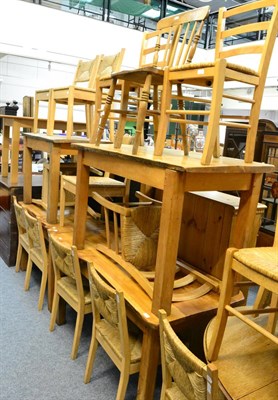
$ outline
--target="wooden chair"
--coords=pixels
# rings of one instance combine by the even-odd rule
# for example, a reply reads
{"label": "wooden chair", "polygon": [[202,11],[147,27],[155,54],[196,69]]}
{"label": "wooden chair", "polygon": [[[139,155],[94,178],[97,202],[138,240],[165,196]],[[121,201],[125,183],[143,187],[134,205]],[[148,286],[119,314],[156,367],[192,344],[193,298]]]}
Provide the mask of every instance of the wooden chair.
{"label": "wooden chair", "polygon": [[18,203],[16,196],[13,196],[13,202],[18,230],[18,242],[17,253],[15,271],[19,272],[21,266],[22,258],[22,253],[23,249],[25,250],[29,258],[29,251],[30,249],[28,236],[27,232],[26,227],[25,215],[23,207]]}
{"label": "wooden chair", "polygon": [[[214,331],[208,349],[208,359],[212,361],[217,359],[221,345],[227,321],[228,315],[235,316],[271,340],[278,345],[278,338],[274,334],[278,313],[278,229],[276,229],[273,247],[244,248],[240,249],[231,248],[227,249],[223,277],[223,281],[220,294],[219,306],[216,318]],[[230,306],[233,289],[237,279],[236,273],[244,277],[268,291],[272,294],[271,307],[260,309],[253,308],[249,310],[241,311]],[[247,315],[264,314],[269,314],[268,323],[266,327],[261,327]]]}
{"label": "wooden chair", "polygon": [[[97,112],[95,116],[93,128],[94,133],[91,142],[99,145],[103,135],[104,128],[110,113],[115,114],[120,114],[118,127],[116,136],[114,140],[114,146],[120,149],[123,139],[124,129],[127,119],[135,122],[136,128],[136,133],[133,144],[133,153],[136,154],[142,135],[143,127],[147,117],[153,117],[155,136],[158,128],[159,107],[159,90],[163,82],[163,71],[166,66],[176,66],[191,62],[193,57],[203,28],[204,21],[208,16],[210,7],[206,6],[161,19],[157,24],[157,30],[154,32],[145,32],[143,38],[138,69],[123,71],[112,74],[112,81],[109,83],[110,87],[105,106],[99,124],[100,114],[100,107],[96,106]],[[112,102],[115,102],[115,95],[116,89],[119,89],[119,83],[121,83],[121,102],[120,107],[111,109]],[[108,83],[102,80],[97,82],[97,91],[101,91],[102,87],[107,87]],[[137,93],[130,98],[130,92],[135,92]]]}
{"label": "wooden chair", "polygon": [[219,400],[224,398],[218,388],[218,372],[215,364],[206,364],[193,354],[179,338],[176,334],[168,321],[166,312],[163,310],[159,310],[159,319],[162,373],[163,382],[160,400],[185,400],[189,399],[196,400]]}
{"label": "wooden chair", "polygon": [[[140,285],[150,298],[153,298],[153,281],[155,278],[155,270],[160,223],[161,207],[161,202],[153,199],[141,193],[138,195],[142,202],[128,203],[124,205],[113,203],[94,191],[92,198],[100,204],[104,210],[106,238],[108,244],[97,244],[96,249],[117,263]],[[181,260],[177,260],[176,278],[174,284],[174,292],[172,298],[173,302],[183,301],[195,299],[204,295],[212,290],[218,292],[219,290],[219,281],[215,278],[208,275],[185,263]],[[111,223],[110,221],[110,212],[113,216]],[[110,227],[113,220],[111,231]]]}
{"label": "wooden chair", "polygon": [[[245,156],[245,161],[249,163],[253,161],[259,114],[269,64],[277,33],[278,9],[277,0],[260,0],[235,7],[228,10],[220,7],[218,19],[215,52],[215,58],[213,62],[206,62],[186,64],[181,67],[167,67],[164,74],[163,93],[161,103],[161,109],[165,110],[161,115],[158,132],[158,138],[155,144],[155,155],[162,155],[169,121],[187,125],[192,124],[202,125],[207,130],[205,144],[201,164],[210,164],[213,155],[219,157],[219,125],[247,129],[247,136]],[[179,107],[171,106],[173,86],[181,83],[195,87],[211,90],[211,99],[207,98],[189,96],[181,98],[178,92],[176,98]],[[249,115],[240,118],[241,122],[229,122],[238,116],[227,116],[221,115],[221,108],[223,99],[244,103],[250,108]],[[247,18],[248,12],[254,13],[265,7],[273,6],[273,11],[271,19],[258,22],[256,18],[254,23]],[[228,94],[225,90],[226,82],[239,82],[246,89],[247,95]],[[252,40],[247,43],[242,43],[229,46],[236,36],[252,34],[259,38],[264,37],[264,40]],[[194,103],[204,104],[205,110],[194,109]],[[235,27],[233,20],[240,17],[240,26]],[[184,107],[182,100],[187,100],[189,105]],[[250,61],[250,69],[246,64],[247,56]],[[185,147],[187,155],[188,146]],[[242,56],[244,60],[241,65]]]}
{"label": "wooden chair", "polygon": [[[104,176],[91,176],[89,179],[89,197],[94,192],[98,193],[105,197],[119,197],[123,199],[123,201],[128,201],[129,192],[130,186],[130,180],[121,181],[113,178],[108,174],[104,174]],[[66,200],[69,194],[75,195],[76,191],[77,180],[77,176],[70,176],[62,175],[61,178],[60,201],[60,226],[64,226],[65,209],[66,205]],[[88,207],[88,213],[94,217],[99,218],[99,215],[90,207]],[[72,204],[74,205],[74,201]]]}
{"label": "wooden chair", "polygon": [[73,133],[73,108],[74,104],[86,104],[86,118],[87,130],[91,121],[90,108],[92,105],[93,97],[92,90],[94,89],[97,72],[102,59],[102,55],[98,55],[95,59],[87,61],[80,60],[77,66],[72,86],[60,88],[39,90],[35,92],[35,100],[34,123],[33,129],[35,133],[38,131],[39,105],[40,102],[48,102],[47,133],[49,135],[53,135],[55,115],[56,102],[68,105],[67,130],[67,136],[70,137]]}
{"label": "wooden chair", "polygon": [[53,234],[49,233],[49,240],[52,263],[55,275],[54,294],[50,325],[50,331],[54,330],[55,323],[57,315],[60,298],[67,302],[77,313],[77,317],[71,354],[71,359],[76,359],[84,320],[84,315],[92,312],[91,300],[90,298],[89,287],[84,286],[83,284],[77,250],[75,246],[66,246]]}
{"label": "wooden chair", "polygon": [[42,224],[39,218],[34,217],[25,209],[24,211],[27,231],[28,235],[29,243],[29,255],[27,267],[26,272],[24,289],[29,290],[31,274],[33,265],[34,264],[41,270],[42,274],[38,306],[38,309],[41,310],[43,306],[44,298],[46,287],[48,275],[48,252],[46,246],[43,230]]}
{"label": "wooden chair", "polygon": [[[101,76],[105,77],[110,76],[113,71],[118,71],[121,65],[125,50],[126,49],[121,49],[121,51],[114,55],[98,55],[94,60],[88,61],[80,61],[78,65],[74,80],[73,85],[61,88],[55,88],[48,90],[49,107],[47,127],[47,134],[52,135],[54,130],[54,126],[56,106],[57,103],[67,105],[68,109],[67,124],[67,137],[70,138],[73,133],[73,107],[76,105],[85,105],[86,115],[86,122],[87,136],[89,137],[92,127],[93,107],[95,103],[95,90],[96,78]],[[39,100],[47,91],[40,91],[36,93],[35,100],[35,120],[37,120],[38,111],[37,110]],[[84,86],[86,82],[87,87]]]}
{"label": "wooden chair", "polygon": [[120,371],[120,379],[116,399],[119,400],[124,400],[129,378],[129,375],[139,372],[141,358],[142,344],[142,336],[140,331],[127,320],[124,293],[117,291],[105,282],[96,271],[91,263],[88,267],[90,287],[93,311],[93,316],[92,337],[86,367],[84,378],[85,383],[89,383],[98,345],[99,343]]}

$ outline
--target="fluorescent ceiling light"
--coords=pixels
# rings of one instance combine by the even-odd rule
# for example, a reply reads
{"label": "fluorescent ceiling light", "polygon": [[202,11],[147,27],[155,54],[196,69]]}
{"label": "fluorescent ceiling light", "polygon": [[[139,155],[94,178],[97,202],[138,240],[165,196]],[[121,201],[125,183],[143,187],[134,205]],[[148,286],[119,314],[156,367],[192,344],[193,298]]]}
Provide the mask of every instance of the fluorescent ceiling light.
{"label": "fluorescent ceiling light", "polygon": [[158,18],[160,15],[160,11],[153,9],[149,9],[151,10],[148,10],[141,14],[144,16],[148,18]]}
{"label": "fluorescent ceiling light", "polygon": [[201,2],[208,3],[206,2],[211,2],[213,0],[198,0]]}
{"label": "fluorescent ceiling light", "polygon": [[178,10],[178,8],[168,5],[167,6],[167,10],[174,12]]}

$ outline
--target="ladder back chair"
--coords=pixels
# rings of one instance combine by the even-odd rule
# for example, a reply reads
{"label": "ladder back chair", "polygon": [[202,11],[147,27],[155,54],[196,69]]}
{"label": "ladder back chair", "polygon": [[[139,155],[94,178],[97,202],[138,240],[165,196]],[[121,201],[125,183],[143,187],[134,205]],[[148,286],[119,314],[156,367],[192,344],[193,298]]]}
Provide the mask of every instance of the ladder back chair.
{"label": "ladder back chair", "polygon": [[16,261],[15,272],[19,272],[21,266],[22,260],[22,253],[23,249],[25,250],[29,258],[30,245],[29,247],[29,240],[26,225],[24,209],[19,203],[17,200],[16,196],[13,196],[13,202],[15,213],[18,230],[18,243]]}
{"label": "ladder back chair", "polygon": [[103,55],[98,55],[95,59],[87,61],[80,60],[78,63],[73,80],[73,84],[67,87],[38,90],[35,93],[34,129],[35,134],[38,130],[39,108],[40,102],[48,102],[47,129],[47,134],[53,136],[56,105],[56,102],[68,105],[67,118],[67,136],[71,137],[73,133],[73,108],[74,104],[86,104],[86,118],[87,130],[91,121],[90,112],[90,108],[93,96],[92,91],[94,89],[97,72]]}
{"label": "ladder back chair", "polygon": [[26,272],[24,290],[29,290],[30,285],[30,281],[33,265],[34,264],[39,268],[42,274],[41,280],[40,291],[39,296],[38,309],[41,310],[43,306],[44,298],[48,276],[48,251],[46,245],[43,229],[42,223],[39,218],[32,216],[26,208],[24,211],[25,215],[26,227],[28,235],[29,243],[29,255],[27,267]]}
{"label": "ladder back chair", "polygon": [[[126,179],[122,181],[112,178],[109,173],[104,173],[104,176],[89,176],[89,198],[94,191],[100,194],[105,197],[120,197],[124,202],[128,201],[129,194],[130,188],[130,181]],[[66,201],[69,194],[75,195],[76,191],[77,181],[77,176],[71,176],[61,175],[60,202],[60,226],[64,226],[65,215]],[[99,214],[90,207],[88,207],[88,213],[95,218],[99,218]],[[75,204],[73,200],[73,205]]]}
{"label": "ladder back chair", "polygon": [[[181,67],[170,67],[165,70],[163,87],[164,87],[161,103],[161,108],[166,111],[161,114],[158,131],[158,138],[155,144],[155,155],[162,155],[169,121],[181,124],[197,124],[207,130],[204,149],[201,160],[202,165],[210,164],[212,156],[219,157],[219,125],[247,129],[245,161],[249,163],[253,161],[258,122],[262,98],[269,65],[278,29],[278,0],[261,0],[252,2],[229,9],[219,8],[216,38],[215,57],[213,62],[205,62],[186,64]],[[198,88],[211,90],[211,98],[206,98],[189,96],[181,97],[178,92],[176,96],[178,106],[171,108],[171,103],[173,88],[177,84],[183,83],[187,89]],[[221,115],[222,102],[227,100],[233,102],[243,102],[249,110],[248,114],[243,117]],[[265,7],[273,7],[272,15],[269,20],[260,21],[249,18],[251,12],[251,17]],[[238,95],[230,92],[226,89],[230,82],[238,82],[245,88],[247,95]],[[257,38],[265,39],[230,45],[234,38],[253,34]],[[205,109],[201,110],[194,109],[193,104],[200,103]],[[240,18],[241,22],[239,26],[235,26],[234,17]],[[188,146],[185,146],[185,154],[188,154]],[[187,100],[189,105],[181,102]],[[235,118],[241,121],[231,121]],[[245,60],[248,54],[248,61]]]}
{"label": "ladder back chair", "polygon": [[176,334],[168,321],[166,312],[163,310],[159,310],[159,318],[160,340],[161,352],[162,374],[162,381],[161,400],[217,400],[224,399],[224,397],[218,388],[218,371],[215,365],[211,363],[206,364],[193,354],[189,349],[179,338]]}
{"label": "ladder back chair", "polygon": [[[278,338],[274,334],[277,322],[278,310],[278,239],[277,218],[276,220],[276,231],[273,246],[269,247],[244,248],[240,249],[231,248],[227,249],[223,275],[223,281],[220,293],[220,297],[219,306],[215,322],[215,326],[211,340],[208,346],[208,359],[212,361],[217,359],[225,330],[227,319],[229,315],[236,317],[256,330],[278,345]],[[268,290],[271,294],[271,300],[270,307],[256,309],[256,305],[260,305],[260,300],[249,310],[240,310],[232,308],[230,304],[233,291],[237,279],[237,274],[246,278],[257,285],[264,290]],[[267,326],[262,327],[257,324],[255,319],[249,317],[258,314],[269,314]]]}
{"label": "ladder back chair", "polygon": [[[176,66],[191,62],[194,55],[204,22],[209,13],[209,7],[206,6],[161,19],[157,25],[157,31],[150,33],[145,33],[143,38],[139,63],[139,68],[127,71],[121,71],[112,75],[112,79],[105,106],[100,119],[100,111],[98,106],[95,116],[94,133],[91,139],[92,143],[99,145],[102,137],[105,126],[110,113],[115,114],[119,114],[119,123],[116,135],[114,139],[114,146],[119,149],[123,141],[124,130],[127,119],[135,122],[136,128],[136,132],[133,144],[133,153],[136,154],[137,152],[145,121],[150,121],[149,117],[153,118],[155,137],[158,127],[158,120],[160,108],[160,95],[161,87],[163,82],[164,68],[168,66]],[[115,102],[115,95],[116,89],[119,89],[119,83],[121,83],[121,102],[120,107],[111,109],[113,102]],[[97,90],[101,90],[101,85],[105,87],[106,83],[98,81],[97,86]],[[130,96],[130,92],[136,91],[135,95]]]}
{"label": "ladder back chair", "polygon": [[[104,210],[105,226],[106,238],[107,244],[97,244],[96,249],[103,254],[117,263],[138,283],[151,299],[153,298],[153,281],[155,278],[155,270],[160,223],[161,207],[161,202],[139,193],[140,202],[121,204],[113,203],[99,194],[94,192],[91,197],[100,204]],[[192,300],[200,297],[212,291],[219,292],[219,280],[187,264],[181,260],[177,260],[176,265],[176,277],[174,283],[174,292],[172,298],[173,302]],[[113,216],[110,222],[110,213]]]}
{"label": "ladder back chair", "polygon": [[124,400],[129,378],[130,375],[139,372],[140,366],[142,347],[142,332],[127,320],[124,293],[117,291],[104,281],[96,271],[92,264],[88,264],[88,270],[93,312],[92,336],[90,346],[84,378],[84,382],[89,383],[98,345],[99,343],[120,371],[120,379],[117,393],[116,400]]}
{"label": "ladder back chair", "polygon": [[65,246],[56,234],[49,233],[49,239],[51,258],[55,276],[54,295],[49,329],[53,332],[57,315],[60,298],[61,298],[75,310],[77,314],[71,356],[72,359],[76,359],[78,351],[83,324],[84,319],[84,315],[92,312],[91,300],[89,290],[83,283],[76,246]]}

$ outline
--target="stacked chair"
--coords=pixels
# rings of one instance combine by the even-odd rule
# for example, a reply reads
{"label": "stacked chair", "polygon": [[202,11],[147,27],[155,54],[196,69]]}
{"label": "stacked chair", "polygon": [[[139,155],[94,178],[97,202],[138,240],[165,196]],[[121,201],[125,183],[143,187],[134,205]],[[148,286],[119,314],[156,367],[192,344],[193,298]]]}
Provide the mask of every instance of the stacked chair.
{"label": "stacked chair", "polygon": [[[270,60],[277,33],[278,9],[277,1],[260,0],[229,9],[220,8],[219,12],[216,37],[215,56],[213,62],[189,63],[180,66],[170,66],[164,70],[164,77],[160,119],[157,139],[155,143],[155,155],[162,155],[169,121],[181,124],[192,124],[203,125],[207,129],[205,145],[201,160],[202,165],[210,164],[213,155],[219,158],[219,129],[220,125],[247,129],[245,158],[245,162],[249,163],[253,161],[261,103]],[[239,116],[225,116],[221,114],[221,107],[224,99],[237,102],[241,102],[249,106],[249,113],[243,118]],[[233,18],[242,16],[241,21],[250,12],[254,13],[262,8],[274,6],[271,19],[258,22],[256,18],[254,23],[250,23],[248,18],[238,26],[234,27]],[[211,100],[200,97],[187,96],[183,97],[179,92],[174,93],[174,87],[183,84],[185,87],[183,91],[185,95],[193,89],[211,90]],[[236,81],[246,88],[247,96],[242,96],[225,93],[225,84],[229,84]],[[247,43],[242,43],[229,46],[235,35],[247,35],[253,35],[264,40],[253,40]],[[206,105],[205,110],[194,110],[194,103]],[[240,61],[243,56],[246,60],[247,54],[250,60],[250,67]],[[178,107],[174,107],[171,101],[174,97],[177,101]],[[188,154],[188,146],[185,144],[185,154]],[[182,100],[188,100],[188,106]],[[230,121],[236,118],[242,121]]]}
{"label": "stacked chair", "polygon": [[15,213],[18,230],[18,242],[17,253],[15,271],[19,272],[21,266],[23,255],[23,249],[29,257],[29,254],[30,248],[26,225],[25,216],[24,210],[17,200],[16,196],[13,196],[13,202]]}
{"label": "stacked chair", "polygon": [[[136,155],[142,134],[143,127],[147,117],[153,117],[155,137],[158,127],[158,117],[162,111],[160,104],[160,98],[161,86],[163,82],[164,70],[167,66],[181,66],[192,61],[203,26],[205,20],[208,16],[210,7],[206,6],[168,17],[162,19],[158,22],[156,31],[151,33],[145,33],[143,38],[138,69],[113,73],[112,78],[108,82],[103,79],[99,79],[97,83],[97,92],[102,93],[102,90],[110,86],[103,111],[100,111],[100,101],[96,101],[96,107],[95,122],[93,128],[93,135],[90,140],[93,143],[99,145],[102,138],[104,129],[109,115],[117,113],[120,115],[117,133],[114,139],[114,146],[120,149],[123,139],[125,124],[127,120],[135,121],[136,127],[136,133],[133,145],[133,153]],[[119,108],[111,108],[112,104],[116,102],[116,97],[117,89],[120,89],[121,103]],[[102,98],[101,94],[98,94],[98,100]],[[131,92],[137,92],[131,97]]]}
{"label": "stacked chair", "polygon": [[160,330],[160,342],[161,352],[162,374],[163,381],[160,400],[185,400],[189,399],[196,400],[217,400],[224,399],[224,395],[220,391],[218,387],[218,372],[216,367],[213,363],[206,364],[193,354],[189,349],[179,338],[176,334],[168,321],[166,312],[163,310],[159,310]]}
{"label": "stacked chair", "polygon": [[[259,332],[278,345],[278,339],[275,334],[278,312],[278,237],[277,220],[276,223],[276,230],[273,247],[244,248],[240,249],[231,248],[227,249],[223,277],[223,283],[221,288],[219,305],[212,337],[208,346],[208,359],[212,361],[217,359],[221,345],[227,321],[229,315],[236,317]],[[242,310],[231,307],[231,299],[235,285],[238,279],[238,275],[242,276],[265,290],[268,290],[271,295],[271,300],[270,307],[256,309],[256,306],[248,310]],[[251,318],[253,315],[269,313],[268,322],[266,326],[262,327],[256,323],[256,318]]]}
{"label": "stacked chair", "polygon": [[95,269],[92,264],[88,266],[93,313],[93,318],[92,337],[87,362],[84,380],[85,384],[89,382],[98,345],[99,343],[120,371],[120,379],[117,393],[116,400],[124,400],[129,378],[130,375],[139,372],[141,358],[142,344],[142,334],[131,322],[127,320],[124,293],[117,291],[104,281]]}
{"label": "stacked chair", "polygon": [[41,310],[43,306],[44,298],[48,276],[48,266],[49,268],[48,259],[48,250],[46,244],[43,228],[41,220],[35,217],[29,213],[27,209],[25,209],[24,212],[26,224],[26,229],[28,234],[29,246],[29,255],[25,279],[25,290],[29,290],[31,276],[33,265],[34,264],[40,269],[42,274],[38,306],[38,309]]}
{"label": "stacked chair", "polygon": [[86,125],[87,137],[89,137],[92,129],[93,108],[95,103],[95,90],[96,78],[101,76],[106,78],[110,76],[112,72],[119,71],[121,65],[125,50],[121,48],[121,51],[114,55],[99,55],[95,57],[95,59],[88,61],[79,61],[74,78],[73,84],[67,87],[55,88],[36,91],[35,98],[34,132],[38,131],[39,104],[41,101],[48,102],[47,135],[53,135],[55,118],[56,104],[63,104],[68,107],[67,120],[67,137],[70,138],[73,134],[73,108],[77,105],[85,105],[86,115]]}
{"label": "stacked chair", "polygon": [[74,336],[71,354],[71,358],[75,359],[77,356],[84,319],[84,315],[92,312],[91,300],[88,285],[83,285],[79,260],[77,254],[77,250],[75,246],[65,246],[55,235],[50,233],[49,238],[51,257],[55,276],[54,293],[50,324],[50,331],[54,330],[55,323],[58,311],[59,303],[61,298],[75,310],[77,314]]}

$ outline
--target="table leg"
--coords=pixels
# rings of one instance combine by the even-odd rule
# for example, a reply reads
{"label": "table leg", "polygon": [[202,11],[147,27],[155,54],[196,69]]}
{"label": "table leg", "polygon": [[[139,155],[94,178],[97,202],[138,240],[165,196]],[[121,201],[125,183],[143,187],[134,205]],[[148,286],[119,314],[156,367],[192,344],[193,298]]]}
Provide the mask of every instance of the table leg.
{"label": "table leg", "polygon": [[161,307],[170,315],[176,263],[178,249],[180,230],[182,218],[184,195],[184,184],[183,175],[178,172],[167,169],[165,179],[161,215],[159,236],[157,253],[156,270],[154,285],[154,289],[152,311],[155,315],[158,315],[158,311]]}
{"label": "table leg", "polygon": [[261,188],[263,174],[253,174],[250,189],[246,191],[242,191],[240,201],[238,213],[232,235],[230,247],[234,247],[239,248],[248,247],[250,242],[250,238],[252,234],[253,227],[256,216],[257,207]]}
{"label": "table leg", "polygon": [[8,177],[8,169],[9,151],[9,141],[10,127],[5,125],[4,124],[3,133],[2,154],[2,170],[1,168],[2,173],[2,177]]}
{"label": "table leg", "polygon": [[30,204],[32,201],[32,148],[28,147],[27,140],[26,136],[24,139],[24,148],[23,167],[24,179],[23,196],[23,200],[25,204]]}
{"label": "table leg", "polygon": [[77,182],[79,182],[76,189],[75,208],[74,218],[74,222],[73,243],[79,250],[84,248],[86,226],[87,206],[88,202],[89,184],[89,175],[90,171],[89,167],[83,164],[83,152],[79,150],[77,161]]}
{"label": "table leg", "polygon": [[142,349],[142,354],[139,377],[137,396],[137,400],[149,400],[153,399],[157,373],[157,369],[160,351],[159,331],[157,328],[156,330],[149,327],[144,331]]}
{"label": "table leg", "polygon": [[17,183],[18,179],[18,172],[19,152],[20,132],[20,124],[16,121],[14,121],[12,131],[12,142],[11,163],[11,172],[10,176],[12,184]]}
{"label": "table leg", "polygon": [[57,222],[58,203],[59,199],[59,190],[60,168],[60,149],[54,145],[51,150],[49,154],[50,159],[49,168],[48,186],[47,209],[47,222],[51,224],[56,224]]}

